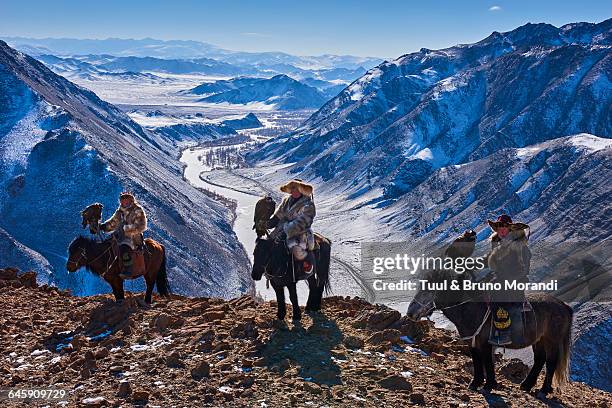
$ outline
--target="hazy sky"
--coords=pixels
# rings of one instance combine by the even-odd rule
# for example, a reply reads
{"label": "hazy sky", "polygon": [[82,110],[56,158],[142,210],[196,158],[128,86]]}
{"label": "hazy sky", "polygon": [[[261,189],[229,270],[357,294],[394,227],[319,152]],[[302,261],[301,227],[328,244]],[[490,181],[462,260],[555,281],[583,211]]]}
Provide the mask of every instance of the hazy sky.
{"label": "hazy sky", "polygon": [[528,22],[547,22],[558,26],[570,22],[581,21],[598,22],[612,17],[612,1],[509,0],[503,1],[442,1],[428,0],[412,1],[386,0],[364,1],[328,0],[320,1],[273,1],[269,0],[233,1],[182,0],[178,1],[135,0],[61,1],[0,0],[0,36],[95,38],[100,39],[109,37],[128,38],[187,39],[208,42],[228,49],[250,51],[283,51],[300,55],[314,55],[326,53],[393,57],[425,47],[435,49],[461,43],[474,42],[487,36],[493,31],[507,31]]}

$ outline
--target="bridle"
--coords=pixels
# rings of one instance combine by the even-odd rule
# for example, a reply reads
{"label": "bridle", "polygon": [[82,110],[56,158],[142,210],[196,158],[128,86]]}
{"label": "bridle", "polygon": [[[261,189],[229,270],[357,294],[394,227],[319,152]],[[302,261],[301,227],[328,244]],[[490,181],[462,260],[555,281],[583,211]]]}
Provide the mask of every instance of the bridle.
{"label": "bridle", "polygon": [[266,261],[262,266],[263,270],[262,276],[267,276],[265,277],[269,279],[271,276],[268,270],[269,265],[272,259],[272,249],[277,245],[282,242],[283,242],[285,248],[285,252],[289,255],[289,251],[287,247],[286,240],[283,239],[282,236],[278,236],[271,239],[270,239],[271,235],[269,234],[268,233],[268,238],[265,240],[267,241],[269,240],[273,241],[269,251],[268,252],[267,250],[268,254]]}
{"label": "bridle", "polygon": [[[85,261],[84,266],[88,266],[99,259],[110,251],[112,250],[112,245],[109,245],[109,247],[91,261],[87,260],[87,252],[85,248],[84,247],[80,247],[80,254],[76,261],[72,261],[70,260],[66,263],[70,264],[74,264],[78,267],[79,263],[81,259],[85,259]],[[114,263],[116,261],[117,257],[115,257],[111,263],[107,264],[106,273]]]}
{"label": "bridle", "polygon": [[411,301],[417,304],[423,308],[427,308],[425,316],[428,320],[433,311],[437,310],[442,311],[451,309],[468,303],[473,302],[476,298],[469,298],[459,303],[447,306],[441,307],[436,304],[435,300],[438,290],[432,291],[434,299],[431,302],[431,306],[426,305],[420,302],[415,298]]}
{"label": "bridle", "polygon": [[76,261],[70,260],[68,260],[67,264],[73,264],[76,266],[78,266],[82,258],[85,258],[86,263],[84,264],[86,265],[90,262],[87,262],[87,257],[85,248],[81,247],[80,248],[81,252],[78,259]]}

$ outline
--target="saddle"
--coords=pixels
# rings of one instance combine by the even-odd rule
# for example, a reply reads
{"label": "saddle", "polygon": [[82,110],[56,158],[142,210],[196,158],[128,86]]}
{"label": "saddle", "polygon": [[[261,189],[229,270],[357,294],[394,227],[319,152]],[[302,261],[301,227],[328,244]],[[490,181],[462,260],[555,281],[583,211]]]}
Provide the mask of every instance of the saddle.
{"label": "saddle", "polygon": [[128,252],[131,265],[126,265],[122,256],[121,255],[121,251],[119,243],[117,239],[113,237],[111,240],[112,246],[112,250],[114,257],[117,261],[119,265],[121,271],[124,271],[127,267],[131,267],[132,271],[132,278],[136,278],[142,276],[146,273],[145,252],[144,243],[140,247],[135,250],[130,248]]}
{"label": "saddle", "polygon": [[527,300],[520,302],[497,303],[490,304],[491,318],[491,327],[489,335],[489,343],[498,346],[512,345],[519,348],[526,347],[535,340],[537,329],[537,324],[535,314],[531,305]]}

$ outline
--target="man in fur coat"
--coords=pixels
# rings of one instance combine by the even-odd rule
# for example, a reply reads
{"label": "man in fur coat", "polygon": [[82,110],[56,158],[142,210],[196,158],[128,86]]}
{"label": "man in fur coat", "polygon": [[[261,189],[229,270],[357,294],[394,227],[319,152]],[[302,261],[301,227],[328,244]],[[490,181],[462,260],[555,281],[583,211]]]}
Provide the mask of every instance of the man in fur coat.
{"label": "man in fur coat", "polygon": [[[513,223],[511,217],[504,213],[494,221],[487,221],[494,233],[491,237],[491,244],[492,248],[487,260],[488,265],[495,275],[494,281],[501,283],[503,288],[505,281],[516,281],[524,284],[529,281],[528,277],[530,266],[531,253],[528,247],[528,236],[526,232],[530,226],[519,222]],[[502,345],[511,343],[509,327],[511,323],[507,308],[513,303],[521,303],[525,300],[524,290],[503,290],[492,293],[493,309],[493,322],[497,331],[494,344]]]}
{"label": "man in fur coat", "polygon": [[120,205],[111,217],[99,226],[101,230],[107,232],[114,232],[118,237],[120,248],[120,255],[122,259],[124,268],[120,276],[124,279],[132,279],[132,261],[130,251],[140,248],[143,244],[143,238],[142,233],[147,229],[147,218],[143,209],[137,202],[131,193],[123,192],[120,196]]}
{"label": "man in fur coat", "polygon": [[312,223],[316,214],[315,205],[313,199],[313,186],[304,182],[299,179],[294,179],[285,184],[280,187],[281,192],[290,194],[283,198],[282,202],[268,222],[267,227],[274,228],[271,234],[272,237],[277,237],[285,233],[287,238],[287,245],[296,260],[300,261],[304,261],[304,269],[309,270],[312,264],[308,253],[314,249],[314,237],[311,228]]}

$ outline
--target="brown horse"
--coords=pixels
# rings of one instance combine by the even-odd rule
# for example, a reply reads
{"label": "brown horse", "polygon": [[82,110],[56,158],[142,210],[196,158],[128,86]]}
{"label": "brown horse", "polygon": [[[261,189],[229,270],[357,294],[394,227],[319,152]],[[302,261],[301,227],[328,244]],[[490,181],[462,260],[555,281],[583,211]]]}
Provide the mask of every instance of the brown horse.
{"label": "brown horse", "polygon": [[[503,347],[517,349],[531,346],[534,354],[534,364],[527,376],[521,384],[521,389],[528,391],[534,387],[542,369],[546,364],[546,375],[539,393],[540,398],[553,391],[552,384],[554,378],[558,387],[568,381],[573,311],[568,305],[550,295],[539,293],[526,295],[527,300],[531,303],[535,317],[535,323],[532,318],[524,324],[523,335],[512,339],[513,343]],[[419,290],[408,306],[407,316],[415,320],[430,316],[434,310],[439,310],[456,326],[460,337],[470,343],[475,376],[470,384],[470,389],[476,389],[483,384],[486,376],[485,390],[491,390],[497,387],[494,368],[493,347],[489,342],[491,327],[491,314],[487,303],[489,296],[486,292],[438,290]],[[432,283],[446,283],[449,288],[451,282],[456,281],[459,288],[463,287],[462,281],[473,277],[468,273],[459,274],[452,270],[436,270],[425,273],[423,278]],[[475,234],[470,232],[457,239],[446,254],[459,253],[464,256],[470,256],[474,247],[470,241],[475,240]],[[460,244],[459,251],[454,247]],[[446,287],[442,285],[433,287]]]}
{"label": "brown horse", "polygon": [[[97,275],[102,276],[110,285],[117,301],[124,299],[123,279],[119,275],[121,268],[117,247],[112,237],[101,242],[80,236],[73,240],[69,247],[69,255],[66,267],[69,272],[75,272],[82,267]],[[161,296],[169,296],[170,290],[167,278],[165,249],[163,245],[147,237],[144,242],[146,247],[144,251],[145,263],[145,272],[144,276],[146,284],[145,302],[150,304],[153,289],[156,283],[158,292]]]}

